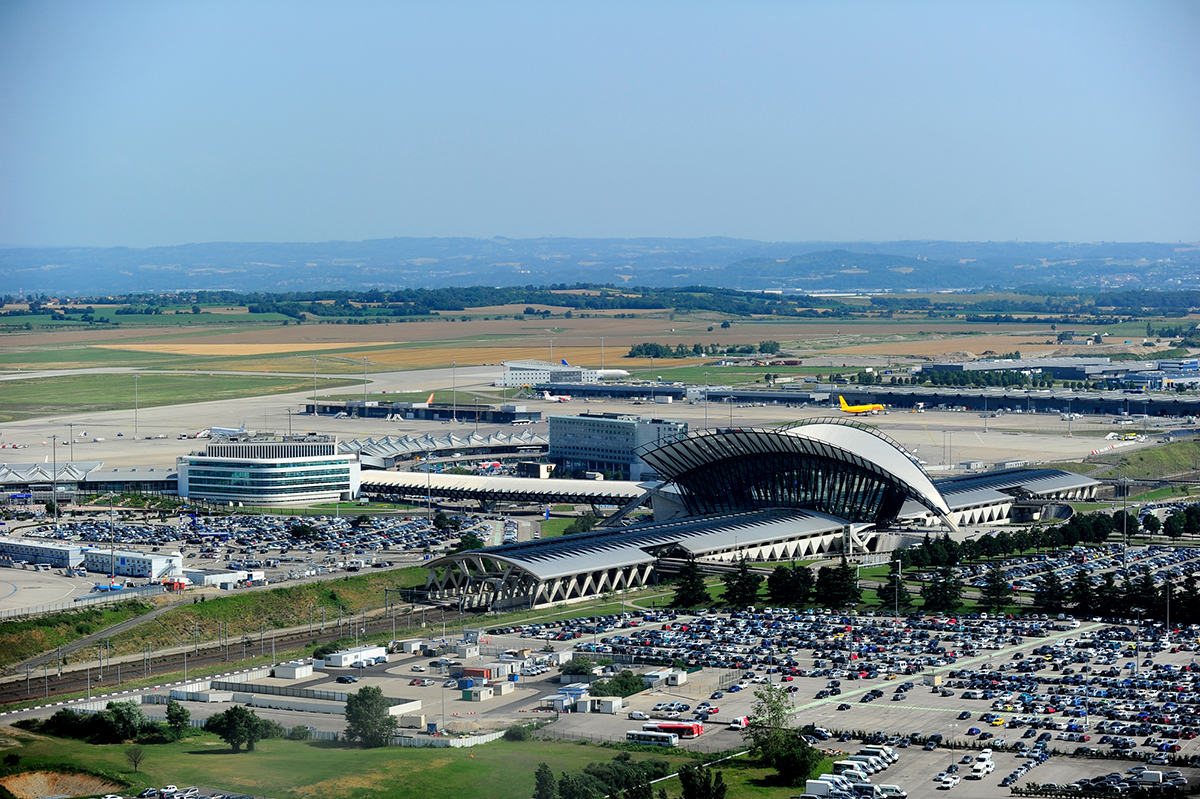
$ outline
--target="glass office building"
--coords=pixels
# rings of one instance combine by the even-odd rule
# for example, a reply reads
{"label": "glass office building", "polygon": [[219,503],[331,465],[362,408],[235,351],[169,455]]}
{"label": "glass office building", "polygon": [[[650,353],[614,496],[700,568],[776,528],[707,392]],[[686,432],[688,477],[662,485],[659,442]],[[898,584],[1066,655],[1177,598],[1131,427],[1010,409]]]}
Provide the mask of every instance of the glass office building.
{"label": "glass office building", "polygon": [[220,439],[209,443],[204,452],[178,458],[179,496],[215,502],[248,505],[296,505],[332,501],[350,501],[359,494],[360,466],[356,453],[338,453],[337,440],[328,436],[257,435],[253,437]]}

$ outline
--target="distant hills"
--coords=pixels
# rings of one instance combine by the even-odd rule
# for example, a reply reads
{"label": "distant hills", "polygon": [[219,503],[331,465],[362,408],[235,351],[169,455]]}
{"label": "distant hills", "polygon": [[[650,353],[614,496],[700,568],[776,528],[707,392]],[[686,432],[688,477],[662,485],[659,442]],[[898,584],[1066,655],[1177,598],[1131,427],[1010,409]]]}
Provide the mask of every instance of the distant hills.
{"label": "distant hills", "polygon": [[544,239],[398,238],[357,242],[281,243],[209,243],[150,248],[0,248],[0,280],[6,291],[66,295],[193,290],[271,291],[360,290],[375,288],[434,288],[475,285],[508,286],[590,283],[659,287],[705,285],[748,290],[848,291],[871,290],[918,291],[1035,285],[1119,288],[1193,288],[1200,284],[1200,246],[1153,243],[1062,243],[909,241],[891,242],[767,242],[716,237],[693,239]]}

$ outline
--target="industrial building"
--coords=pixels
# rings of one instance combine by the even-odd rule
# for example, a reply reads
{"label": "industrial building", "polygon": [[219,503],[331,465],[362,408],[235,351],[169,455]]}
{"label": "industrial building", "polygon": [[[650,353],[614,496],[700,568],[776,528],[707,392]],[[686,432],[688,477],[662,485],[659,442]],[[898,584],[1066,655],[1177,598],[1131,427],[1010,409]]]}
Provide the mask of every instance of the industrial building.
{"label": "industrial building", "polygon": [[549,460],[564,470],[580,470],[611,473],[619,479],[639,480],[656,479],[655,470],[636,454],[640,449],[688,432],[687,422],[663,419],[647,419],[635,415],[606,413],[584,413],[574,416],[550,415],[549,420]]}
{"label": "industrial building", "polygon": [[159,580],[163,578],[183,576],[183,559],[180,553],[169,554],[145,553],[127,550],[97,548],[86,550],[83,554],[83,565],[87,571],[101,574]]}
{"label": "industrial building", "polygon": [[350,400],[346,401],[323,400],[317,403],[309,402],[305,405],[305,414],[337,417],[382,419],[388,421],[456,421],[486,424],[504,424],[537,422],[541,420],[541,413],[519,404],[505,404],[498,407],[467,402],[459,403],[441,403]]}
{"label": "industrial building", "polygon": [[339,452],[335,437],[319,435],[283,435],[257,434],[216,439],[207,444],[205,451],[178,458],[179,496],[221,503],[276,506],[331,501],[347,501],[359,495],[360,463],[356,454]]}
{"label": "industrial building", "polygon": [[584,383],[593,384],[601,381],[601,375],[598,370],[590,370],[580,366],[572,366],[565,363],[559,364],[538,360],[504,362],[505,371],[495,385],[510,388],[534,387],[542,384],[563,382]]}
{"label": "industrial building", "polygon": [[29,539],[0,538],[0,558],[14,563],[23,561],[32,564],[47,564],[55,568],[77,568],[84,564],[83,548],[77,545],[38,541]]}
{"label": "industrial building", "polygon": [[1157,368],[1154,361],[1126,361],[1114,362],[1108,357],[1075,357],[979,360],[950,363],[930,363],[921,365],[916,371],[927,372],[1012,371],[1042,374],[1060,380],[1096,382],[1110,380],[1122,380],[1128,375]]}

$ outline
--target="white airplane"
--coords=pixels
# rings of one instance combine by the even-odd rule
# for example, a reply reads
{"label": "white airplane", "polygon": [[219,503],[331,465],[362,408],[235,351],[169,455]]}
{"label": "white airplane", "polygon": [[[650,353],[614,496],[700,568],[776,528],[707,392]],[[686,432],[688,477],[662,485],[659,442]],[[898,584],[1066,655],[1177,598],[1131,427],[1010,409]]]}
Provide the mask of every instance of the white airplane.
{"label": "white airplane", "polygon": [[[227,437],[240,434],[244,434],[248,432],[245,427],[245,423],[243,420],[241,427],[237,429],[232,428],[214,427],[210,428],[210,434],[214,437],[223,436]],[[254,431],[248,431],[252,433]]]}
{"label": "white airplane", "polygon": [[543,397],[546,401],[555,402],[571,402],[571,395],[552,395],[547,391],[543,391]]}
{"label": "white airplane", "polygon": [[[621,369],[599,369],[597,370],[592,370],[602,379],[611,377],[612,378],[628,377],[631,375],[628,371]],[[571,366],[565,359],[561,359],[562,365],[567,366]]]}

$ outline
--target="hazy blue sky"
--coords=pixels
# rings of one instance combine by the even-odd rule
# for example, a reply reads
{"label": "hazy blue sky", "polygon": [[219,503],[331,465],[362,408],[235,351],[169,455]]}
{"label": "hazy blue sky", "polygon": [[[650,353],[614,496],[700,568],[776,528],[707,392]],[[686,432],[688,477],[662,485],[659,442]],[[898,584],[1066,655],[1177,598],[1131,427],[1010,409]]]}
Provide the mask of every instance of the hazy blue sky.
{"label": "hazy blue sky", "polygon": [[148,246],[217,240],[300,241],[418,236],[730,236],[774,240],[1200,240],[1200,2],[704,3],[680,2],[433,3],[0,2],[0,244]]}

